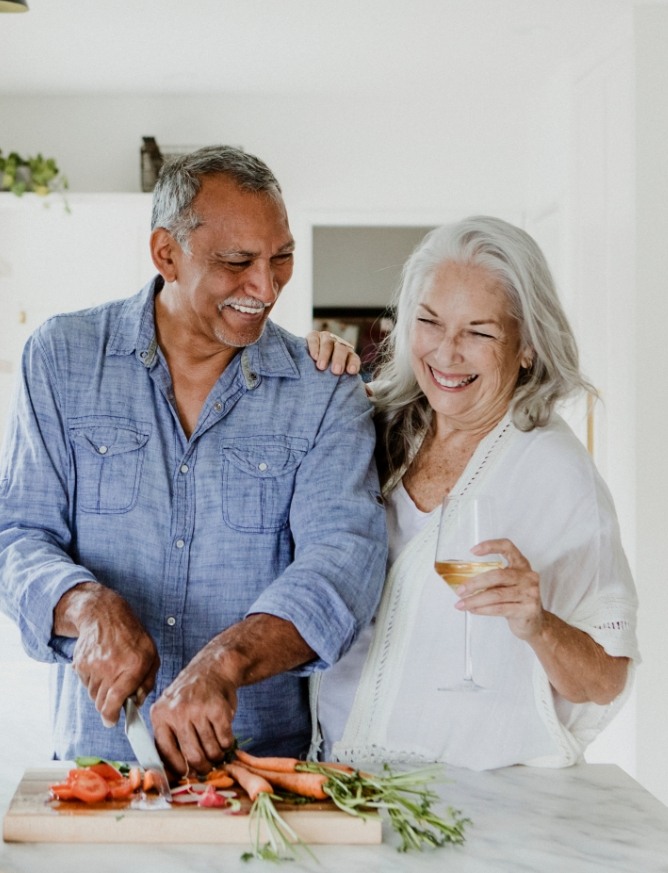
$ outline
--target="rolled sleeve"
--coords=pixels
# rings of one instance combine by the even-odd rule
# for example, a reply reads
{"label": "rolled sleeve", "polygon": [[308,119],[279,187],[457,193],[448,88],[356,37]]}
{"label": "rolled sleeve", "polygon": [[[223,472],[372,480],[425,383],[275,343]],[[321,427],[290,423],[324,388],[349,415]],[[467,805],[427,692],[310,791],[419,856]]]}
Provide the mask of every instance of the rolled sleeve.
{"label": "rolled sleeve", "polygon": [[26,652],[37,660],[48,661],[69,660],[70,652],[66,645],[52,646],[53,610],[64,593],[76,584],[95,580],[91,572],[76,564],[66,553],[72,544],[68,521],[68,491],[65,474],[69,465],[67,445],[57,404],[58,392],[52,383],[53,367],[39,341],[39,334],[28,340],[23,356],[21,377],[15,391],[0,464],[0,573],[3,581],[0,587],[0,599],[3,609],[18,625]]}
{"label": "rolled sleeve", "polygon": [[290,526],[295,545],[295,559],[284,571],[256,600],[249,612],[266,612],[291,621],[319,658],[304,668],[304,672],[325,668],[336,662],[350,647],[361,629],[370,622],[379,601],[386,569],[387,539],[385,516],[374,460],[375,435],[370,405],[360,381],[346,376],[337,385],[322,421],[316,441],[300,465],[290,512]]}

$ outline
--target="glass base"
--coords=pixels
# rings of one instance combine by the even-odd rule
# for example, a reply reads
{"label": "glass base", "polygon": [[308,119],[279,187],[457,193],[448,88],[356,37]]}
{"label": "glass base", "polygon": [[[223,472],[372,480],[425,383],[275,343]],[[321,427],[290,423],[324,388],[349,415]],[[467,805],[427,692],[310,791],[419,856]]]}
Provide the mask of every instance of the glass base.
{"label": "glass base", "polygon": [[471,679],[464,679],[457,684],[450,686],[443,687],[436,690],[440,691],[461,692],[471,693],[469,692],[487,692],[490,690],[478,684],[473,680]]}

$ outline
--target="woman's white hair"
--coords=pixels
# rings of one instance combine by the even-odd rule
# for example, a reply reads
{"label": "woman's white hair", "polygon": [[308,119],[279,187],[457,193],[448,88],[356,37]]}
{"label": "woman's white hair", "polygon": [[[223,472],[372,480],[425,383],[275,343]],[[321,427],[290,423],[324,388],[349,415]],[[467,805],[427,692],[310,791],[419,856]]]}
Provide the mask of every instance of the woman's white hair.
{"label": "woman's white hair", "polygon": [[507,294],[510,313],[519,323],[522,346],[532,351],[532,366],[521,370],[511,403],[511,415],[516,426],[523,431],[546,425],[556,402],[579,391],[596,392],[580,372],[576,341],[558,297],[551,273],[539,246],[527,232],[503,220],[487,216],[472,216],[457,223],[436,228],[425,236],[405,263],[396,298],[396,324],[384,344],[381,365],[374,382],[374,400],[379,438],[379,462],[383,481],[393,480],[412,460],[432,421],[432,410],[419,387],[411,365],[411,336],[418,305],[439,266],[448,261],[482,267],[496,277]]}

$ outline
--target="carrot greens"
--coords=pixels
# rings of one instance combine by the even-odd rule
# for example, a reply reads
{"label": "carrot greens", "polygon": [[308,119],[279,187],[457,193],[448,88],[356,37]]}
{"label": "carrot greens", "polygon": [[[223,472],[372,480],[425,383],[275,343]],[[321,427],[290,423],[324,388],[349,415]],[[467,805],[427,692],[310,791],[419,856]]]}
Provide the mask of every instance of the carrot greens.
{"label": "carrot greens", "polygon": [[370,811],[385,810],[391,825],[402,841],[398,851],[421,849],[425,846],[438,847],[447,844],[462,844],[465,839],[464,831],[471,819],[464,818],[459,810],[448,807],[446,811],[447,818],[442,818],[433,809],[434,803],[439,801],[439,795],[428,786],[441,775],[441,767],[437,765],[412,771],[395,773],[385,764],[383,768],[383,774],[379,775],[353,770],[349,772],[314,762],[304,762],[298,768],[328,776],[324,789],[338,808],[350,814],[365,818]]}
{"label": "carrot greens", "polygon": [[243,853],[240,859],[247,861],[254,859],[268,860],[277,862],[294,859],[292,852],[293,845],[303,848],[316,860],[315,856],[308,846],[300,839],[298,835],[278,812],[274,804],[274,799],[281,800],[278,796],[260,792],[252,803],[250,814],[250,824],[252,851]]}

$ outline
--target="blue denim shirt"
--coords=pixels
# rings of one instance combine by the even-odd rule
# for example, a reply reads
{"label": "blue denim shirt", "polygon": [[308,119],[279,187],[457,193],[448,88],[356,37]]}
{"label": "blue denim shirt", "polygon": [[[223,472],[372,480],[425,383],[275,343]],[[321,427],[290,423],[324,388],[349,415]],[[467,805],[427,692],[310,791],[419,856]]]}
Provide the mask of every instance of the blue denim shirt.
{"label": "blue denim shirt", "polygon": [[127,599],[157,644],[162,663],[149,704],[212,637],[252,612],[269,613],[291,621],[319,657],[305,668],[239,689],[235,734],[258,751],[302,755],[311,735],[305,675],[335,662],[349,647],[362,626],[370,620],[379,598],[386,563],[386,528],[373,458],[374,436],[370,407],[360,379],[317,372],[303,341],[270,322],[260,340],[239,353],[221,375],[205,403],[192,438],[187,439],[176,414],[170,373],[156,341],[153,303],[159,278],[133,298],[51,318],[29,338],[0,463],[0,604],[19,626],[25,650],[34,658],[57,663],[54,702],[54,756],[62,759],[87,754],[122,759],[133,758],[121,726],[106,730],[70,664],[74,640],[52,636],[52,612],[60,597],[76,583],[94,579],[117,590]]}

